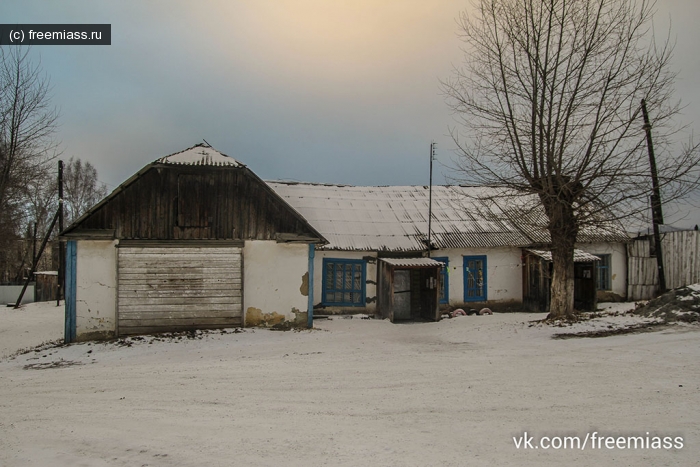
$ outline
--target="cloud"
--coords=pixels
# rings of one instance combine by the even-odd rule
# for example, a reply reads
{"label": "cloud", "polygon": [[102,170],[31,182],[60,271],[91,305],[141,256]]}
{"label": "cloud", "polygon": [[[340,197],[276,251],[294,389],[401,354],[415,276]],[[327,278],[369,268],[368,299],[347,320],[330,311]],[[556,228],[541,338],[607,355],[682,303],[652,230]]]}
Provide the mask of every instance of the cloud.
{"label": "cloud", "polygon": [[[54,84],[54,102],[62,111],[59,135],[66,154],[92,161],[104,181],[116,186],[150,161],[207,139],[218,149],[246,163],[262,177],[355,184],[427,184],[429,141],[438,141],[438,159],[446,165],[452,157],[448,126],[455,124],[439,91],[439,79],[449,77],[452,67],[463,59],[454,18],[470,4],[461,0],[348,0],[126,1],[122,2],[3,0],[3,21],[50,23],[112,23],[112,45],[103,47],[49,46],[33,49]],[[696,0],[667,0],[659,3],[658,25],[671,15],[678,42],[675,64],[681,69],[678,85],[679,95],[687,104],[685,121],[700,122],[700,102],[696,102],[699,65],[694,49],[700,37],[693,21],[700,9]],[[435,182],[445,181],[438,168]]]}

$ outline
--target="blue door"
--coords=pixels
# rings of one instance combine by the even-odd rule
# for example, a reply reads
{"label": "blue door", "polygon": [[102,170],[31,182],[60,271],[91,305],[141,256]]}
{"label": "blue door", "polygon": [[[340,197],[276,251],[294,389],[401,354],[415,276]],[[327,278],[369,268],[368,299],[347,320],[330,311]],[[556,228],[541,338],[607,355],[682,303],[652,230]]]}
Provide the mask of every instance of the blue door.
{"label": "blue door", "polygon": [[487,259],[485,255],[483,256],[465,256],[463,259],[464,275],[464,302],[477,301],[487,301]]}
{"label": "blue door", "polygon": [[444,267],[441,269],[440,274],[441,282],[440,280],[439,299],[439,304],[449,304],[449,257],[435,257],[431,259],[444,263]]}

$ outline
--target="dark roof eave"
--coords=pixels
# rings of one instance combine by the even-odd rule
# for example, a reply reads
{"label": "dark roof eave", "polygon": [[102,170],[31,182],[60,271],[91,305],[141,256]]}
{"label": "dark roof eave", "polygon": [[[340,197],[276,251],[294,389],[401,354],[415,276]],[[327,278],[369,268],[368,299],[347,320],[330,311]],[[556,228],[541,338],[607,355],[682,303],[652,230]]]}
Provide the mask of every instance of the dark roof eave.
{"label": "dark roof eave", "polygon": [[116,237],[116,229],[77,229],[59,236],[59,240],[63,241],[74,240],[114,240]]}

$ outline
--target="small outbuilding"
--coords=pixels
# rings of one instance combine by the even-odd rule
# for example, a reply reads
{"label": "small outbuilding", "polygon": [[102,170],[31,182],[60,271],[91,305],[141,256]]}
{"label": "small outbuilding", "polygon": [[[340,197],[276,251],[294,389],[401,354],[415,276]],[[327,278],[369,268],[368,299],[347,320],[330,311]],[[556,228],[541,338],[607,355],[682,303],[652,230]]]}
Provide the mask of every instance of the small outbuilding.
{"label": "small outbuilding", "polygon": [[[551,294],[551,281],[553,265],[551,251],[530,249],[523,249],[523,304],[526,309],[535,312],[548,312]],[[595,311],[597,306],[596,267],[601,258],[577,249],[574,253],[574,308],[581,311]]]}
{"label": "small outbuilding", "polygon": [[305,327],[310,325],[313,302],[313,261],[315,245],[327,242],[302,216],[243,164],[204,143],[151,162],[77,220],[61,234],[67,244],[66,291],[66,341],[106,338],[134,334],[245,326]]}
{"label": "small outbuilding", "polygon": [[378,311],[381,316],[389,319],[393,322],[405,320],[425,320],[436,321],[440,320],[439,301],[439,295],[441,276],[440,271],[445,265],[441,262],[428,258],[379,258],[378,276]]}
{"label": "small outbuilding", "polygon": [[39,302],[52,301],[57,300],[58,292],[58,271],[39,271],[34,273],[35,281],[34,301]]}

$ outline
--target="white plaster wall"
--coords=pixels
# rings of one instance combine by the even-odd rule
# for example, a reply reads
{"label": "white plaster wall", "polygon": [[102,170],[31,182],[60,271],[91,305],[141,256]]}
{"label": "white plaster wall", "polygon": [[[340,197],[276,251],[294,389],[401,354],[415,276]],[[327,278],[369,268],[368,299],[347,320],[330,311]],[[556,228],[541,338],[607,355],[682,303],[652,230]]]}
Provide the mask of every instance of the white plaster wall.
{"label": "white plaster wall", "polygon": [[[370,314],[376,312],[377,288],[377,253],[365,251],[352,251],[318,250],[315,253],[314,270],[314,305],[320,304],[322,300],[323,258],[352,259],[362,259],[369,256],[375,259],[366,263],[365,290],[366,300],[370,301],[365,304],[364,311]],[[354,311],[354,307],[338,307],[337,310],[341,309],[348,312]],[[357,306],[358,311],[363,309]]]}
{"label": "white plaster wall", "polygon": [[[431,256],[436,257],[449,257],[449,304],[456,305],[464,303],[463,284],[463,256],[487,255],[487,278],[488,300],[503,302],[515,300],[522,301],[522,281],[521,248],[494,248],[492,249],[475,249],[471,250],[457,249],[434,250]],[[366,311],[371,314],[376,310],[377,252],[339,251],[317,251],[315,261],[315,290],[314,303],[319,304],[322,298],[323,258],[358,259],[369,256],[375,258],[373,262],[366,262],[366,268],[366,297],[371,300],[366,306]],[[352,311],[352,309],[345,307],[343,311]]]}
{"label": "white plaster wall", "polygon": [[[487,259],[487,300],[497,302],[522,301],[523,296],[522,283],[522,248],[500,247],[498,248],[470,249],[452,249],[436,250],[432,252],[432,257],[449,257],[449,305],[460,305],[464,303],[463,280],[463,257],[486,255]],[[374,263],[367,263],[366,278],[370,283],[366,284],[366,296],[371,299],[376,297],[376,283],[377,277],[376,252],[338,251],[317,251],[315,261],[315,289],[314,304],[319,304],[322,299],[323,258],[361,259],[368,256],[375,257]],[[626,297],[627,282],[626,273],[626,246],[622,243],[579,244],[577,247],[589,253],[612,254],[611,277],[613,292]],[[367,304],[367,312],[373,312],[376,308],[376,301]]]}
{"label": "white plaster wall", "polygon": [[623,243],[592,243],[588,244],[579,244],[575,247],[592,254],[611,254],[611,280],[612,292],[626,299],[627,293],[627,260],[626,245]]}
{"label": "white plaster wall", "polygon": [[76,339],[99,337],[107,337],[115,331],[116,317],[117,265],[117,241],[107,240],[79,240],[77,244],[76,273]]}
{"label": "white plaster wall", "polygon": [[464,303],[464,291],[463,256],[478,256],[485,255],[487,259],[487,301],[505,302],[510,301],[522,302],[522,281],[521,248],[502,248],[478,249],[453,249],[437,250],[432,252],[431,257],[449,257],[449,305],[459,305]]}
{"label": "white plaster wall", "polygon": [[243,251],[244,263],[244,291],[243,295],[244,303],[243,310],[246,314],[250,308],[259,310],[263,314],[274,314],[283,315],[286,320],[293,321],[296,317],[292,309],[307,313],[308,305],[308,297],[302,294],[301,289],[303,277],[308,271],[308,256],[309,246],[305,244],[284,244],[273,241],[246,241]]}

